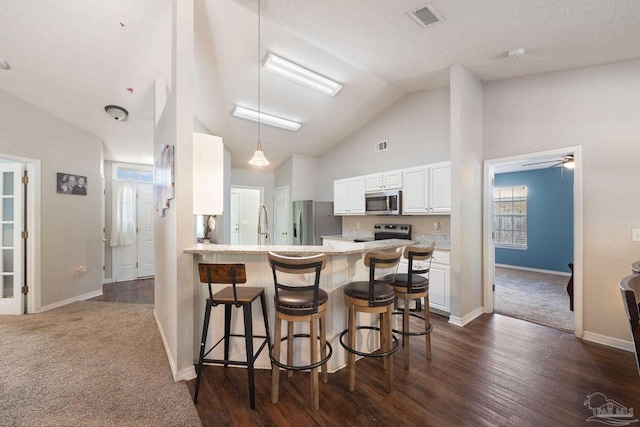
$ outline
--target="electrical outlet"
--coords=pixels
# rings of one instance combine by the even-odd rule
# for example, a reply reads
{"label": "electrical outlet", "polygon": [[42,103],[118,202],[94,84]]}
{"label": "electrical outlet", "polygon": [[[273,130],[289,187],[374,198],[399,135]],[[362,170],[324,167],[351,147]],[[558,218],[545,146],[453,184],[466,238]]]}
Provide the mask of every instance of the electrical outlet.
{"label": "electrical outlet", "polygon": [[640,229],[632,229],[632,241],[640,241]]}

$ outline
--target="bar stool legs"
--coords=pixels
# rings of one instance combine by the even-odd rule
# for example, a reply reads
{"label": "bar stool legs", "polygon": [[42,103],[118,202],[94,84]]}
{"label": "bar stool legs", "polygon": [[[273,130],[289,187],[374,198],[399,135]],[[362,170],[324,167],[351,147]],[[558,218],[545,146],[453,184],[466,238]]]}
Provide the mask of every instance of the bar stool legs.
{"label": "bar stool legs", "polygon": [[[278,366],[273,366],[272,371],[272,381],[271,400],[274,404],[278,402],[279,396],[279,381],[280,371]],[[274,355],[279,355],[281,348],[281,324],[282,322],[280,317],[276,315],[274,329],[274,338],[273,351],[272,349]]]}
{"label": "bar stool legs", "polygon": [[[353,349],[356,348],[356,312],[353,306],[350,306],[348,312],[348,341],[349,347]],[[347,363],[348,367],[348,388],[351,392],[355,390],[355,361],[356,354],[349,351],[348,355],[348,359]]]}
{"label": "bar stool legs", "polygon": [[[392,324],[393,304],[389,304],[385,306],[373,308],[348,303],[348,326],[347,330],[343,331],[340,337],[340,343],[348,352],[347,360],[348,380],[348,387],[349,391],[355,391],[356,373],[356,355],[360,355],[366,357],[382,357],[385,374],[385,387],[387,392],[391,393],[393,389],[393,354],[399,347],[397,339],[392,335]],[[364,353],[356,350],[356,335],[358,329],[380,330],[380,352]],[[378,313],[379,321],[379,328],[364,326],[357,326],[356,317],[358,312]],[[347,336],[347,345],[344,344],[343,339],[345,333]]]}
{"label": "bar stool legs", "polygon": [[[307,319],[299,319],[295,316],[280,313],[276,313],[274,329],[274,342],[271,357],[273,362],[271,400],[274,404],[279,401],[280,367],[286,369],[291,377],[294,370],[310,370],[310,386],[311,406],[313,410],[319,410],[319,378],[318,367],[320,367],[322,382],[328,383],[328,372],[326,364],[332,353],[331,345],[326,341],[326,306],[322,306],[317,315],[304,316],[309,320],[310,334],[293,334],[293,321],[305,321]],[[300,366],[293,365],[293,338],[309,337],[310,350],[310,365]],[[281,342],[287,340],[287,365],[280,363]],[[282,320],[287,321],[287,337],[282,339]],[[320,345],[320,357],[318,357],[318,341]],[[327,346],[330,350],[327,356]]]}
{"label": "bar stool legs", "polygon": [[[233,302],[215,302],[218,294],[214,295],[214,301],[207,300],[199,357],[197,367],[197,376],[193,401],[197,403],[203,368],[204,363],[212,363],[221,364],[225,367],[232,365],[247,366],[250,403],[250,408],[255,409],[255,376],[254,365],[255,361],[264,347],[270,345],[270,340],[265,296],[262,288],[243,288],[240,294],[253,291],[255,296],[248,294],[250,301],[242,301],[239,306],[242,307],[244,324],[244,335],[231,334],[231,318]],[[225,315],[224,336],[205,353],[205,350],[212,308],[218,304],[225,304]],[[254,336],[253,332],[252,301],[259,296],[263,312],[264,323],[266,332],[265,336]],[[230,337],[245,337],[246,361],[229,360]],[[221,342],[225,345],[223,351],[224,359],[209,359],[205,357]],[[261,338],[263,342],[254,354],[253,338]]]}

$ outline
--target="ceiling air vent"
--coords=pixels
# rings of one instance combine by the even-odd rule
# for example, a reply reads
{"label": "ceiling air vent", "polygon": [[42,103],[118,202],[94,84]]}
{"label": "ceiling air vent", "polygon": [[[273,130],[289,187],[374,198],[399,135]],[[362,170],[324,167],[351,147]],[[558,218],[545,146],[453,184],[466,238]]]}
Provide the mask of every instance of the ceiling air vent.
{"label": "ceiling air vent", "polygon": [[383,141],[382,141],[375,143],[375,152],[387,151],[387,141],[385,140]]}
{"label": "ceiling air vent", "polygon": [[411,11],[407,12],[410,17],[414,20],[422,27],[426,27],[427,25],[435,23],[443,20],[438,14],[431,6],[427,4]]}

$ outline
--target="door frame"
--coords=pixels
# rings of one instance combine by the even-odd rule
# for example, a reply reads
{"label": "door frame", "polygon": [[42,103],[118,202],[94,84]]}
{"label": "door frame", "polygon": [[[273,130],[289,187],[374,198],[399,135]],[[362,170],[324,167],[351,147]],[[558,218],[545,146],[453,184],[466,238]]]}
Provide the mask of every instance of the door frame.
{"label": "door frame", "polygon": [[40,301],[41,289],[41,230],[37,225],[41,224],[41,162],[40,160],[11,155],[2,153],[0,157],[5,160],[24,163],[29,181],[26,196],[26,228],[29,233],[26,243],[27,262],[26,263],[26,273],[27,281],[24,285],[29,286],[29,291],[26,298],[27,306],[27,313],[31,314],[39,312],[41,307]]}
{"label": "door frame", "polygon": [[519,155],[488,160],[484,160],[484,174],[483,185],[484,191],[483,228],[483,304],[485,313],[492,313],[494,309],[494,299],[493,286],[495,279],[495,246],[492,236],[494,217],[493,180],[495,167],[502,164],[515,163],[545,157],[558,156],[569,153],[573,153],[575,166],[574,170],[573,197],[573,224],[574,236],[573,240],[574,262],[574,335],[578,338],[582,338],[584,330],[583,323],[583,195],[582,172],[582,147],[577,145],[568,147]]}
{"label": "door frame", "polygon": [[[153,165],[113,162],[111,166],[111,182],[117,181],[117,173],[119,168],[150,172],[154,172],[155,168]],[[103,283],[117,283],[115,276],[116,265],[121,255],[115,248],[109,245],[108,249],[111,253],[111,279],[105,279],[106,271],[103,270],[103,275],[102,279]],[[110,200],[106,202],[106,192],[103,192],[105,203],[102,210],[105,217],[105,224],[102,230],[106,230],[106,203],[113,204],[113,184],[110,193]],[[136,181],[136,230],[138,227],[138,184],[149,184],[153,185],[153,183],[144,181]],[[138,235],[136,231],[136,237],[134,241],[134,264],[137,265],[139,252]],[[151,277],[149,276],[138,276],[138,269],[136,265],[133,268],[133,281],[141,277]],[[106,266],[106,248],[103,252],[103,266]],[[108,240],[105,234],[104,239],[103,248],[107,247]],[[113,212],[112,212],[108,219],[111,223]],[[154,275],[155,277],[155,268]]]}
{"label": "door frame", "polygon": [[[265,204],[264,196],[265,198],[265,187],[254,186],[236,185],[230,185],[230,194],[234,189],[245,190],[255,190],[259,191],[259,200],[258,209],[256,209],[255,213],[256,217],[258,215],[258,211],[261,205]],[[230,232],[231,221],[230,219],[228,228]]]}

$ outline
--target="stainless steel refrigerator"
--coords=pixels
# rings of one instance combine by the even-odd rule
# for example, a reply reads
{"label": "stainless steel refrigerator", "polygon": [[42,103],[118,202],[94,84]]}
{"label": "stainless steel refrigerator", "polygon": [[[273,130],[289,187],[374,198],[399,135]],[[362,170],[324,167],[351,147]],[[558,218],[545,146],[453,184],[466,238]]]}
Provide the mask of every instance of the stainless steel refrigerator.
{"label": "stainless steel refrigerator", "polygon": [[292,202],[293,208],[293,245],[322,245],[322,241],[321,236],[334,235],[340,235],[342,232],[342,218],[334,216],[333,211],[333,202],[320,202],[309,200]]}

